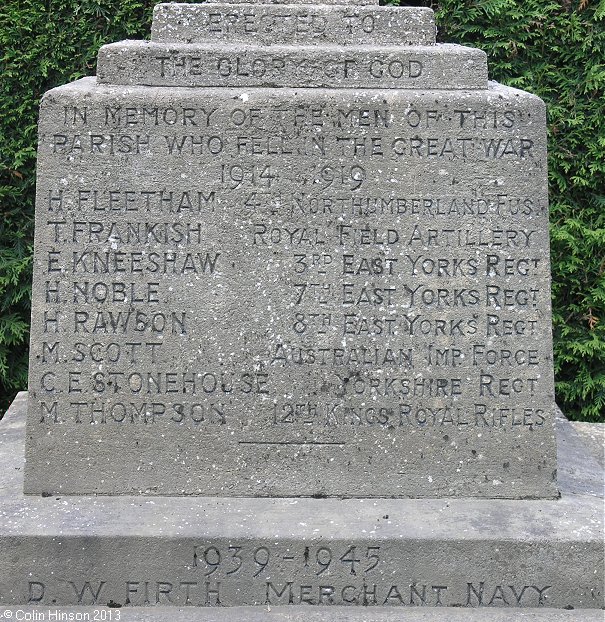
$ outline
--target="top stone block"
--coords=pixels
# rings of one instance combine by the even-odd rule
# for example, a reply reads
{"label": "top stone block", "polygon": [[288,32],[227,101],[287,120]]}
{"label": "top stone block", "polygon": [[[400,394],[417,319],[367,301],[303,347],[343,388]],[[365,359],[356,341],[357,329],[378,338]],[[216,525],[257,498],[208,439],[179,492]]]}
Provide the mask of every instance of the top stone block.
{"label": "top stone block", "polygon": [[373,45],[422,46],[435,46],[436,30],[433,11],[423,7],[384,7],[377,11],[371,6],[283,5],[272,4],[256,5],[219,3],[215,4],[164,3],[155,5],[151,39],[155,43],[183,43],[187,44],[220,43],[270,46],[281,45],[337,45],[346,46]]}

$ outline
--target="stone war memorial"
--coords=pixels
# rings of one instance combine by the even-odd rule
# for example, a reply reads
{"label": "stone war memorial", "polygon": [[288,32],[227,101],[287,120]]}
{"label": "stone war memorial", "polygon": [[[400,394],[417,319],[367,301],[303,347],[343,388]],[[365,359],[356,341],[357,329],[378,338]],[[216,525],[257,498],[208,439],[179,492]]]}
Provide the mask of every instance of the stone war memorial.
{"label": "stone war memorial", "polygon": [[19,396],[0,425],[0,603],[7,607],[108,607],[129,619],[181,619],[228,620],[508,620],[520,608],[533,620],[601,620],[603,606],[603,467],[580,428],[564,419],[555,405],[551,329],[545,105],[537,96],[488,81],[487,58],[481,50],[437,42],[433,11],[421,7],[380,7],[373,0],[224,2],[158,4],[154,12],[151,40],[114,42],[99,49],[97,74],[47,92],[40,109],[29,395]]}

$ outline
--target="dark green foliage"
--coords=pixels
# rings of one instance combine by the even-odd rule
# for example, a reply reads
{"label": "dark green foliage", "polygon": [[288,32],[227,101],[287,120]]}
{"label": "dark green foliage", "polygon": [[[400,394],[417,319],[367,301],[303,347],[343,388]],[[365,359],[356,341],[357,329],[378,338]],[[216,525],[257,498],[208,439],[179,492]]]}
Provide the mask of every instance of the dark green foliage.
{"label": "dark green foliage", "polygon": [[[549,117],[549,132],[555,350],[558,401],[569,417],[605,422],[605,0],[445,0],[434,2],[391,0],[384,4],[432,6],[436,10],[441,40],[481,47],[489,55],[491,76],[500,82],[536,93],[546,100]],[[101,44],[126,38],[145,38],[149,32],[152,7],[157,0],[4,0],[0,7],[0,413],[16,391],[26,387],[37,107],[43,91],[94,72],[96,52]]]}

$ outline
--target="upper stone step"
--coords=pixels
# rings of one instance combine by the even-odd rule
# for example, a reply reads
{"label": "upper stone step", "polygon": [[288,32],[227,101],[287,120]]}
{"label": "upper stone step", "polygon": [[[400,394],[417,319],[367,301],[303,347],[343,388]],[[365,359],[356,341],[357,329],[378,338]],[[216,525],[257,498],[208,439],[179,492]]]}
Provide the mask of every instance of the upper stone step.
{"label": "upper stone step", "polygon": [[416,89],[428,90],[457,89],[468,90],[487,89],[487,56],[482,50],[450,44],[429,46],[273,46],[269,48],[260,46],[160,43],[137,41],[123,41],[118,43],[105,45],[99,51],[97,70],[97,82],[108,84],[184,87],[259,87]]}
{"label": "upper stone step", "polygon": [[173,3],[160,4],[155,7],[152,29],[152,42],[199,43],[223,42],[265,45],[297,44],[302,45],[324,44],[341,45],[435,45],[436,30],[433,11],[427,8],[401,7],[351,6],[362,3],[341,2],[329,7],[327,3],[301,4],[289,4],[267,3],[259,4],[222,2],[199,4]]}

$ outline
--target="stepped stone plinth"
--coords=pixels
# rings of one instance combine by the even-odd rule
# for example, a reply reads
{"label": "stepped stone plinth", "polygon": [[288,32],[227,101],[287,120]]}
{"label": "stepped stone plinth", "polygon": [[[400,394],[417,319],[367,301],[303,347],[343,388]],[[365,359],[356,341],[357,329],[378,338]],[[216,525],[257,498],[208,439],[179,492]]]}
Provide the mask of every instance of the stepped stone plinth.
{"label": "stepped stone plinth", "polygon": [[177,607],[234,607],[231,619],[296,619],[305,605],[317,620],[358,619],[362,610],[384,621],[426,606],[426,620],[443,620],[442,608],[523,609],[534,619],[566,619],[565,611],[603,608],[602,467],[570,423],[558,418],[553,386],[545,106],[537,96],[489,81],[486,56],[480,49],[437,43],[433,11],[414,7],[378,7],[375,1],[347,2],[218,2],[156,5],[150,41],[125,41],[101,47],[96,75],[46,92],[40,112],[29,397],[25,433],[23,396],[0,425],[0,513],[0,602],[6,605],[145,607]]}

